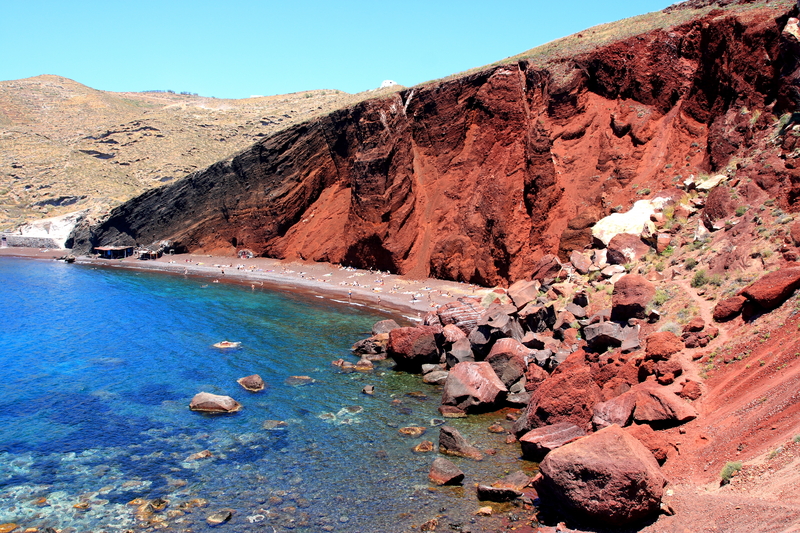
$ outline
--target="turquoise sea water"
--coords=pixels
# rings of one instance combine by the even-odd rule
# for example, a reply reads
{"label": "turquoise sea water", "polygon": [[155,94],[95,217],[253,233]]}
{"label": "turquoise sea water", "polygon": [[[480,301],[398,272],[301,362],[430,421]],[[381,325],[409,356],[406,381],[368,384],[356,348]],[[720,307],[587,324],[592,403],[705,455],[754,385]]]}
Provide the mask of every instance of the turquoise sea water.
{"label": "turquoise sea water", "polygon": [[[522,467],[515,450],[504,445],[502,435],[488,434],[486,416],[451,422],[480,446],[497,448],[501,453],[482,463],[455,460],[467,474],[464,488],[432,489],[426,477],[435,453],[415,454],[410,449],[421,440],[437,441],[440,389],[422,383],[419,377],[392,371],[390,363],[380,364],[373,373],[344,373],[329,363],[340,357],[350,358],[350,344],[367,335],[374,322],[387,317],[370,310],[286,292],[270,292],[169,275],[0,257],[0,523],[14,522],[23,527],[50,527],[70,531],[112,531],[156,529],[206,531],[206,517],[226,508],[234,517],[222,527],[232,531],[404,531],[433,517],[456,524],[466,521],[478,505],[471,484],[492,481],[508,470]],[[199,391],[232,396],[245,406],[238,414],[209,416],[188,410],[189,401]],[[248,393],[235,380],[257,372],[268,383],[265,392]],[[167,509],[156,513],[143,512],[132,502],[136,499],[167,499]],[[426,433],[417,440],[399,435],[399,426],[427,426]],[[211,346],[221,340],[241,341],[240,349],[221,351]],[[206,450],[213,456],[189,461],[189,455]],[[376,385],[374,397],[360,393],[366,384]],[[270,421],[285,421],[286,426],[270,429]],[[308,376],[314,381],[292,380],[291,376]]]}

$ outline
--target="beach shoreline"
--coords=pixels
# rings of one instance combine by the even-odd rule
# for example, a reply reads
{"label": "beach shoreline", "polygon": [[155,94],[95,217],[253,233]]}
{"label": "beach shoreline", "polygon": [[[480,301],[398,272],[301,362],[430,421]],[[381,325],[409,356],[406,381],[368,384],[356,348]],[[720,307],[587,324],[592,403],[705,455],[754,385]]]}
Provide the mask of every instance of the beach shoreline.
{"label": "beach shoreline", "polygon": [[[135,256],[122,259],[103,259],[79,256],[74,263],[78,265],[167,273],[205,280],[209,283],[230,283],[247,286],[254,290],[266,290],[281,291],[325,299],[344,305],[366,307],[391,316],[400,316],[411,322],[420,321],[426,313],[458,298],[467,296],[481,298],[493,290],[474,285],[430,278],[418,279],[377,271],[362,270],[326,263],[292,261],[258,257],[249,259],[201,254],[173,254],[154,260],[142,260]],[[9,247],[0,249],[0,257],[13,257],[46,260],[56,260],[70,253],[68,249],[44,249]]]}

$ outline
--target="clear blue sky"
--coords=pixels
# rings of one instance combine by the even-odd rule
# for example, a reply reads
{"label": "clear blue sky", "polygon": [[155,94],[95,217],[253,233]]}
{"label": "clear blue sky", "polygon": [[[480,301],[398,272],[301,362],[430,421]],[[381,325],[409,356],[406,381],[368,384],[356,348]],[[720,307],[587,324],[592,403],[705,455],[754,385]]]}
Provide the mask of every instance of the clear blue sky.
{"label": "clear blue sky", "polygon": [[379,86],[385,78],[409,86],[493,62],[591,26],[657,10],[674,2],[670,0],[527,0],[501,0],[482,2],[466,0],[405,0],[389,2],[353,0],[310,0],[291,2],[244,0],[106,0],[102,1],[44,0],[7,0],[0,10],[0,81],[46,74],[60,75],[97,89],[112,91],[171,90],[225,98],[279,94],[312,89],[338,89],[353,93]]}

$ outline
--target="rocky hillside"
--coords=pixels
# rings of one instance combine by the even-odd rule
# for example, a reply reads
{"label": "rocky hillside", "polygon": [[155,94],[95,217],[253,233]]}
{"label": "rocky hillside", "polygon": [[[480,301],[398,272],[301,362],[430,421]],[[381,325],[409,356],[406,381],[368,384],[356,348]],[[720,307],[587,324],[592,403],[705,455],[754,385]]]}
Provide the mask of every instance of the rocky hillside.
{"label": "rocky hillside", "polygon": [[633,200],[672,190],[687,177],[721,173],[748,181],[738,201],[748,203],[765,194],[787,211],[795,210],[796,182],[794,114],[797,97],[797,31],[785,26],[796,8],[792,1],[681,8],[652,16],[660,27],[629,37],[632,28],[649,27],[641,21],[602,27],[598,39],[607,44],[595,48],[585,44],[593,29],[504,64],[364,102],[294,126],[264,139],[239,154],[121,206],[98,228],[76,234],[76,245],[85,252],[93,244],[169,241],[179,250],[233,254],[241,246],[268,256],[352,264],[419,276],[433,276],[488,285],[503,284],[525,277],[543,253],[565,254],[591,244],[590,226],[608,213],[627,209]]}
{"label": "rocky hillside", "polygon": [[334,90],[310,91],[287,95],[231,100],[168,92],[114,93],[95,90],[63,77],[45,75],[33,78],[0,82],[0,229],[9,230],[25,221],[89,207],[101,213],[145,191],[184,177],[287,127],[376,94],[351,95]]}

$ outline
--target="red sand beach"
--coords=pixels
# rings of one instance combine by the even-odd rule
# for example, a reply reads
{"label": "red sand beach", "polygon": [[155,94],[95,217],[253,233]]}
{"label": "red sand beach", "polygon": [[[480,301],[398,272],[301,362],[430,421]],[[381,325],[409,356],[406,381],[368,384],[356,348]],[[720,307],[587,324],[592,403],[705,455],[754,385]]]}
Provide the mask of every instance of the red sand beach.
{"label": "red sand beach", "polygon": [[[389,312],[400,311],[410,320],[417,320],[428,311],[463,296],[482,297],[492,290],[472,285],[428,278],[419,280],[381,272],[361,270],[324,263],[310,263],[263,258],[245,259],[194,254],[164,255],[156,260],[141,260],[136,257],[112,260],[78,257],[75,264],[154,271],[205,278],[204,283],[236,283],[251,286],[252,290],[272,289],[302,292],[347,304],[364,305]],[[53,260],[68,254],[68,250],[48,250],[10,247],[0,249],[0,256]]]}

